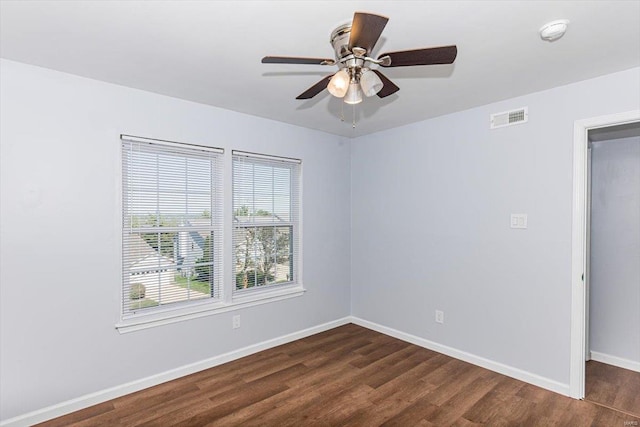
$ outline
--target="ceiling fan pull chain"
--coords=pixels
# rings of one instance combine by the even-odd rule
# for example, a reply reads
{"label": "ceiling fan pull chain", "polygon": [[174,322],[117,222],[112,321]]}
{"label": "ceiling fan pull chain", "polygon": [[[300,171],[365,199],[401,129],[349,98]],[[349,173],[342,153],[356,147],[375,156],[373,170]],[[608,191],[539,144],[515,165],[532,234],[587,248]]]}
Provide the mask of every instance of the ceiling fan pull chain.
{"label": "ceiling fan pull chain", "polygon": [[340,119],[343,123],[345,121],[344,114],[344,104],[345,103],[341,102],[341,110]]}
{"label": "ceiling fan pull chain", "polygon": [[355,129],[356,127],[356,105],[354,104],[351,106],[353,107],[352,114],[352,128]]}

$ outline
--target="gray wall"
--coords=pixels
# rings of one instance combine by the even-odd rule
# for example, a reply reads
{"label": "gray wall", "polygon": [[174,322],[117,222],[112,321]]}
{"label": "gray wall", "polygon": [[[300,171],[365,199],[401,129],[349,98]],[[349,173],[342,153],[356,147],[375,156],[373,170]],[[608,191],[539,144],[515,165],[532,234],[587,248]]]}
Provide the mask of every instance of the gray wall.
{"label": "gray wall", "polygon": [[[569,381],[571,295],[572,155],[574,121],[640,108],[640,69],[633,69],[484,106],[356,139],[352,145],[351,171],[352,187],[352,315],[568,385]],[[529,123],[490,131],[489,114],[529,106]],[[510,213],[528,213],[528,230],[510,229]],[[445,311],[445,324],[435,324],[433,312],[437,309]]]}
{"label": "gray wall", "polygon": [[[0,378],[0,416],[1,420],[337,319],[350,314],[567,384],[569,368],[572,135],[574,120],[640,108],[640,72],[638,68],[510,100],[347,141],[332,135],[8,61],[1,60],[0,123]],[[121,335],[113,328],[119,317],[120,270],[119,133],[189,142],[303,158],[304,297],[243,309],[242,329],[231,330],[231,312]],[[489,131],[488,114],[526,105],[530,108],[529,124]],[[528,230],[509,229],[509,213],[529,213]],[[445,310],[445,325],[435,325],[432,316],[435,308]]]}
{"label": "gray wall", "polygon": [[[166,371],[347,316],[350,311],[349,144],[337,136],[13,62],[2,60],[0,100],[1,241],[0,246],[0,420]],[[295,157],[303,159],[303,279],[307,292],[301,297],[239,310],[243,327],[232,331],[229,312],[120,335],[114,327],[120,315],[121,213],[119,207],[120,133],[224,147],[228,167],[232,149]],[[231,260],[231,244],[225,241],[225,259]],[[231,184],[227,178],[227,198]],[[229,268],[225,276],[232,281]]]}
{"label": "gray wall", "polygon": [[626,138],[592,143],[591,175],[592,179],[591,206],[590,314],[590,344],[591,350],[640,364],[640,137]]}

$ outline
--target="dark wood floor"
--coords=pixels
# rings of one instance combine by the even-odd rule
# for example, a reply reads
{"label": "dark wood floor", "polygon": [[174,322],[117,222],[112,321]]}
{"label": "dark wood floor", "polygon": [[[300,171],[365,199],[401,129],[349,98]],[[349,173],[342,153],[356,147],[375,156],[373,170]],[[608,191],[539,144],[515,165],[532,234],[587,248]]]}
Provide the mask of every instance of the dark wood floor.
{"label": "dark wood floor", "polygon": [[627,412],[640,417],[640,373],[610,365],[594,361],[587,361],[586,366],[585,400],[594,402]]}
{"label": "dark wood floor", "polygon": [[408,343],[350,324],[129,395],[79,411],[43,424],[47,426],[98,426],[113,425],[136,426],[237,426],[427,426],[607,426],[622,427],[639,425],[640,419],[589,402],[574,400]]}

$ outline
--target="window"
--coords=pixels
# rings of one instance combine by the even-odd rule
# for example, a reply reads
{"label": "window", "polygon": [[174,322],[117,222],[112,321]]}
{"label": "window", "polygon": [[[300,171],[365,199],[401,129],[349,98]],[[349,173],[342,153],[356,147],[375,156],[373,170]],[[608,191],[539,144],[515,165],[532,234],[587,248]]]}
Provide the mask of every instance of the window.
{"label": "window", "polygon": [[191,304],[220,300],[222,277],[222,220],[221,197],[222,161],[221,150],[122,135],[123,187],[123,274],[122,303],[123,317]]}
{"label": "window", "polygon": [[299,200],[300,162],[297,160],[251,154],[233,151],[233,256],[235,287],[234,291],[236,295],[258,288],[272,288],[277,286],[299,284],[299,241],[300,229]]}

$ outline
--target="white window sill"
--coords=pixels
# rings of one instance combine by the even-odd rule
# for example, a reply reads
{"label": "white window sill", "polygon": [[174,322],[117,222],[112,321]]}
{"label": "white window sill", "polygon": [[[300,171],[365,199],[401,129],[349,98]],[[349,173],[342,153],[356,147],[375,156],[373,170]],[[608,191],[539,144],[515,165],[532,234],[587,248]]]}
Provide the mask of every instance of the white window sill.
{"label": "white window sill", "polygon": [[236,310],[254,306],[283,300],[300,296],[304,294],[305,290],[302,285],[291,286],[272,289],[258,290],[233,297],[231,303],[217,302],[212,302],[173,309],[169,309],[162,312],[155,312],[150,314],[136,315],[123,320],[115,325],[116,329],[122,334],[159,326]]}

